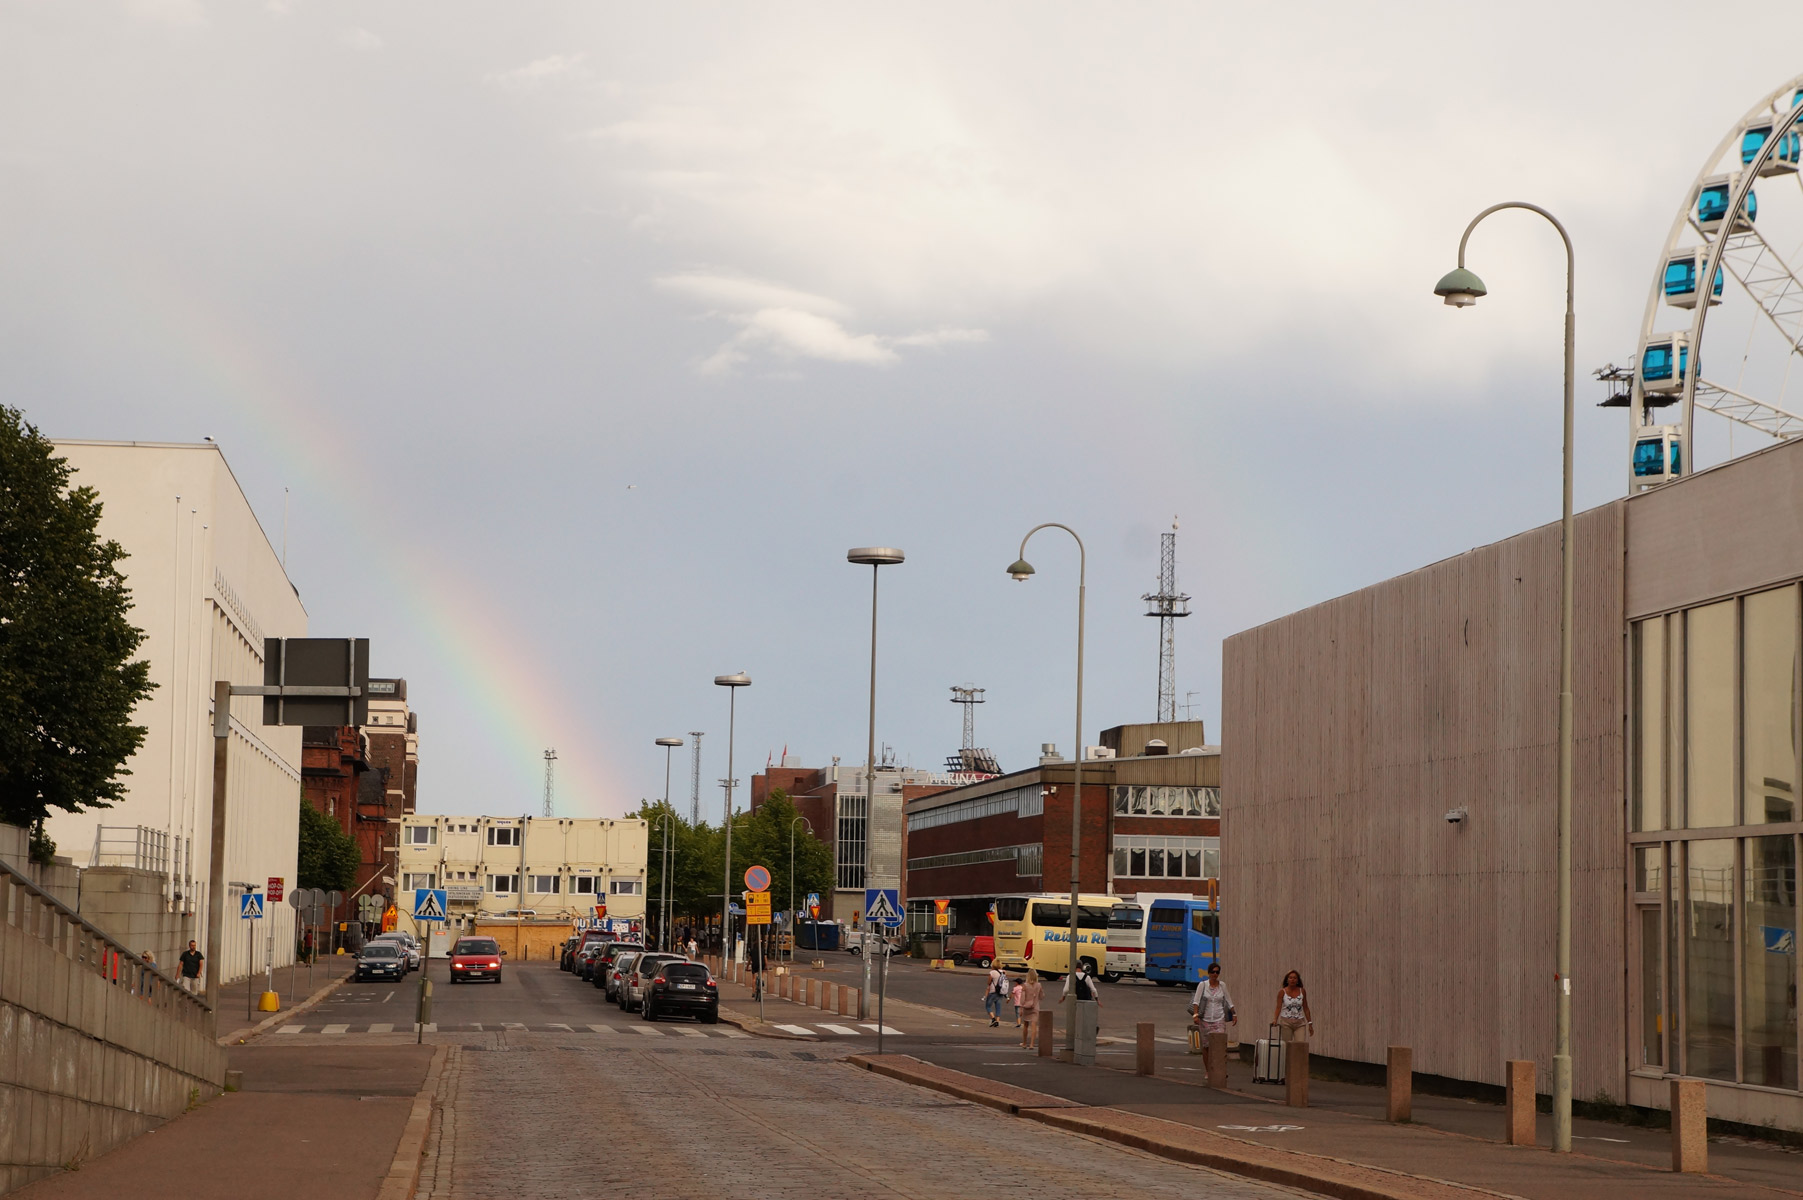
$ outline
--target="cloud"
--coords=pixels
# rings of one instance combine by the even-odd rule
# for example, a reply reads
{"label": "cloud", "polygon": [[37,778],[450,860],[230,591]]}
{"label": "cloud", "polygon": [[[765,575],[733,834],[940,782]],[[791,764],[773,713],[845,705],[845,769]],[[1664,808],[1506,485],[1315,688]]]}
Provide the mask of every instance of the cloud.
{"label": "cloud", "polygon": [[366,53],[381,49],[385,44],[382,38],[368,30],[360,27],[356,27],[343,31],[340,36],[344,45],[357,52]]}
{"label": "cloud", "polygon": [[127,10],[141,19],[179,26],[201,26],[207,23],[206,13],[199,0],[127,0]]}
{"label": "cloud", "polygon": [[740,327],[737,332],[698,364],[698,372],[710,376],[728,375],[760,353],[781,361],[810,360],[888,368],[901,360],[900,348],[927,348],[989,341],[987,332],[980,329],[942,328],[892,336],[849,330],[841,318],[850,316],[846,306],[829,298],[775,284],[734,276],[692,272],[662,277],[654,281],[660,288],[708,305],[708,315],[722,318]]}
{"label": "cloud", "polygon": [[488,74],[486,81],[500,86],[517,88],[534,87],[577,72],[586,57],[585,53],[570,54],[555,54],[534,60],[516,69]]}

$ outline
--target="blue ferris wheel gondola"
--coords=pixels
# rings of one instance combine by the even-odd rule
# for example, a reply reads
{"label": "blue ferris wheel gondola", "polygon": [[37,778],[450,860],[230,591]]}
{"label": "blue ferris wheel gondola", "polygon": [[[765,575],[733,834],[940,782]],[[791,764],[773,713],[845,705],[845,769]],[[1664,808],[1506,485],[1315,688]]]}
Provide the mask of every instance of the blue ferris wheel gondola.
{"label": "blue ferris wheel gondola", "polygon": [[[1704,180],[1699,190],[1695,220],[1699,229],[1706,233],[1717,232],[1724,224],[1730,199],[1739,177],[1735,175],[1720,175]],[[1758,209],[1756,193],[1748,189],[1744,209],[1733,219],[1731,232],[1743,232],[1749,230],[1757,219]]]}
{"label": "blue ferris wheel gondola", "polygon": [[[1676,332],[1652,336],[1648,341],[1639,365],[1642,388],[1650,406],[1657,406],[1652,396],[1670,396],[1674,398],[1682,392],[1691,364],[1688,332]],[[1661,403],[1672,403],[1669,398]]]}
{"label": "blue ferris wheel gondola", "polygon": [[[1796,173],[1803,158],[1803,135],[1794,125],[1779,140],[1773,152],[1759,171],[1760,177],[1771,177]],[[1770,138],[1777,123],[1774,119],[1765,119],[1749,125],[1742,134],[1740,152],[1742,166],[1752,164]]]}
{"label": "blue ferris wheel gondola", "polygon": [[[1663,277],[1663,294],[1666,302],[1678,308],[1693,309],[1697,302],[1697,282],[1707,251],[1705,247],[1694,247],[1676,252],[1668,258]],[[1724,269],[1718,263],[1708,302],[1713,305],[1721,302],[1724,285]]]}

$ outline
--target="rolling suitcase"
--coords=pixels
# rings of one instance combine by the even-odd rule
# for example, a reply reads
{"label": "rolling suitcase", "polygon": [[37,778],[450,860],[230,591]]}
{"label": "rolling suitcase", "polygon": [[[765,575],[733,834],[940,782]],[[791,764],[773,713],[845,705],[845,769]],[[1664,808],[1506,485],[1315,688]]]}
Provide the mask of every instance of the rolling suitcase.
{"label": "rolling suitcase", "polygon": [[1280,1039],[1280,1028],[1274,1024],[1269,1027],[1269,1037],[1255,1041],[1254,1072],[1253,1083],[1285,1083],[1285,1045]]}

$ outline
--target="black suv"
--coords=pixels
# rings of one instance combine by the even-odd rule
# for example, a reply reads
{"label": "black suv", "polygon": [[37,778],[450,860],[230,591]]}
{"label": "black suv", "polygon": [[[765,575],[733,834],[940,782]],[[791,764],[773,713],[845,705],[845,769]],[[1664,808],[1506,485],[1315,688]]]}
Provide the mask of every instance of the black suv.
{"label": "black suv", "polygon": [[705,965],[686,961],[670,961],[655,966],[655,976],[645,983],[642,1010],[644,1020],[655,1021],[666,1015],[692,1015],[704,1023],[716,1023],[718,1019],[718,992],[716,982]]}

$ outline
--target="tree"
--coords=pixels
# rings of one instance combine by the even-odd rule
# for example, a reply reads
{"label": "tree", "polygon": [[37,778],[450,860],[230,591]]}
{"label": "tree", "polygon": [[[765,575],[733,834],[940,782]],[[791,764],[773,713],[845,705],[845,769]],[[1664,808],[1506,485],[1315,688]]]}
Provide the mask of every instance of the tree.
{"label": "tree", "polygon": [[831,848],[809,831],[808,825],[796,821],[796,807],[783,789],[773,789],[764,802],[735,827],[733,854],[735,891],[742,887],[743,870],[755,863],[770,869],[773,910],[782,911],[789,907],[791,831],[793,827],[795,876],[793,894],[798,909],[809,892],[828,893],[832,887],[833,858]]}
{"label": "tree", "polygon": [[337,820],[318,810],[303,797],[299,807],[299,834],[297,858],[297,887],[349,891],[354,887],[356,875],[362,860],[360,849],[352,836],[344,832]]}
{"label": "tree", "polygon": [[70,811],[109,806],[124,797],[125,762],[143,742],[147,729],[130,721],[134,710],[152,691],[148,663],[133,660],[145,635],[126,618],[133,601],[117,563],[126,555],[117,542],[97,537],[101,506],[92,488],[69,486],[70,467],[17,409],[0,405],[0,819],[20,825],[37,825],[52,808]]}

